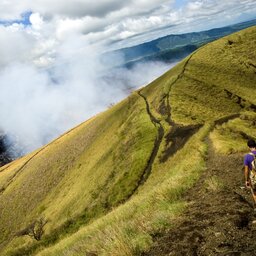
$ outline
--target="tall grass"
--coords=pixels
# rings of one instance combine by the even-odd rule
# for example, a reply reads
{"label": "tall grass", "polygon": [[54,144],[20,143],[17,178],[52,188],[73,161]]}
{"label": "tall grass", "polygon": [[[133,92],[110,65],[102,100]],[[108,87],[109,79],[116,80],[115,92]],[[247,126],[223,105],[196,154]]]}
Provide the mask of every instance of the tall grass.
{"label": "tall grass", "polygon": [[207,147],[204,139],[210,129],[210,125],[207,125],[201,129],[199,133],[193,136],[184,148],[175,155],[174,159],[180,163],[173,168],[170,165],[165,167],[167,168],[165,177],[158,186],[145,188],[145,193],[140,193],[125,204],[118,207],[110,213],[94,222],[68,238],[63,240],[54,246],[37,254],[41,256],[62,255],[83,255],[87,252],[95,251],[99,255],[138,255],[149,248],[152,243],[152,235],[163,230],[168,226],[171,227],[174,222],[174,218],[178,216],[187,204],[181,200],[181,195],[189,188],[193,185],[205,167],[205,158],[207,151]]}
{"label": "tall grass", "polygon": [[[244,150],[245,135],[255,137],[255,116],[251,110],[256,102],[253,92],[256,86],[255,79],[255,58],[256,28],[254,27],[206,45],[195,52],[172,69],[140,91],[146,98],[151,113],[161,124],[165,133],[147,181],[141,187],[140,181],[154,148],[158,130],[148,114],[144,99],[135,91],[128,98],[105,112],[100,114],[41,149],[0,169],[0,189],[4,187],[0,196],[1,221],[0,226],[0,246],[6,247],[4,252],[0,247],[1,255],[32,255],[42,250],[38,255],[84,255],[88,252],[96,252],[101,255],[136,255],[145,250],[152,244],[152,235],[170,227],[186,205],[181,199],[181,195],[195,183],[205,166],[206,144],[203,139],[209,133],[210,125],[204,124],[229,115],[242,112],[241,117],[218,127],[210,135],[216,149],[224,154]],[[199,124],[205,125],[197,134],[193,135],[180,151],[163,163],[159,160],[166,148],[168,142],[166,137],[173,124],[170,120],[176,122],[176,126]],[[50,220],[46,227],[46,232],[42,242],[36,243],[24,237],[16,238],[14,234],[42,215]]]}
{"label": "tall grass", "polygon": [[[36,247],[44,245],[48,242],[54,242],[66,235],[76,231],[81,226],[96,218],[105,214],[113,208],[127,199],[138,183],[152,151],[157,131],[155,127],[151,122],[145,107],[145,101],[135,93],[127,99],[63,136],[43,149],[36,155],[28,156],[11,165],[7,169],[0,173],[0,180],[4,185],[10,174],[20,170],[19,175],[16,176],[3,193],[0,198],[1,221],[0,228],[0,242],[13,238],[12,244],[20,244],[17,240],[22,239],[14,236],[16,232],[23,229],[41,215],[50,221],[46,226],[46,233],[41,243],[32,243],[26,240],[28,247],[33,251]],[[22,164],[32,157],[24,167]]]}
{"label": "tall grass", "polygon": [[250,138],[256,139],[256,129],[255,131],[256,125],[255,121],[256,119],[256,113],[248,111],[241,113],[240,117],[230,121],[222,125],[216,127],[210,135],[210,137],[213,143],[214,147],[219,153],[226,154],[234,153],[239,152],[246,152],[248,149],[247,144],[247,140]]}
{"label": "tall grass", "polygon": [[[172,116],[174,121],[185,124],[198,123],[216,119],[223,115],[223,116],[238,112],[244,108],[248,108],[251,103],[256,104],[256,99],[252,93],[256,88],[255,74],[256,70],[255,66],[256,53],[253,46],[256,42],[256,26],[239,32],[206,45],[194,53],[188,63],[183,77],[172,87],[170,100],[172,104]],[[232,45],[229,44],[229,41],[233,41]]]}

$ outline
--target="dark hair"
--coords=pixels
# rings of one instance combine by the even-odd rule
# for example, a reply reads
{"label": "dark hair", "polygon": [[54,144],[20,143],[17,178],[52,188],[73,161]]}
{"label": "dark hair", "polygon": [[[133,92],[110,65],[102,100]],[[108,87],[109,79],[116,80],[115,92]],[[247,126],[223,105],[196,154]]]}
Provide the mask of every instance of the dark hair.
{"label": "dark hair", "polygon": [[256,143],[253,139],[249,139],[251,140],[248,140],[247,144],[249,148],[253,148],[256,147]]}

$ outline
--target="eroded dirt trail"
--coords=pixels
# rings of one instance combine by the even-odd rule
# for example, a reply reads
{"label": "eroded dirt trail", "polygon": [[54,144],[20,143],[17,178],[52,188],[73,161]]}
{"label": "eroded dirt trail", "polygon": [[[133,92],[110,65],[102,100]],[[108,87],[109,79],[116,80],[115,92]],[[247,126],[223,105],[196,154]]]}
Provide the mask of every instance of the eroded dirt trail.
{"label": "eroded dirt trail", "polygon": [[256,226],[254,212],[251,204],[252,200],[248,190],[240,188],[244,185],[242,168],[243,160],[243,155],[239,154],[235,154],[227,156],[223,156],[215,153],[210,144],[207,165],[207,169],[199,180],[191,190],[187,192],[184,198],[188,203],[188,207],[186,211],[179,219],[173,228],[164,234],[156,235],[154,245],[151,250],[143,255],[153,256],[168,255],[177,256],[181,255],[186,256],[195,256],[199,255],[208,256],[214,255],[237,256],[249,256],[256,255]]}

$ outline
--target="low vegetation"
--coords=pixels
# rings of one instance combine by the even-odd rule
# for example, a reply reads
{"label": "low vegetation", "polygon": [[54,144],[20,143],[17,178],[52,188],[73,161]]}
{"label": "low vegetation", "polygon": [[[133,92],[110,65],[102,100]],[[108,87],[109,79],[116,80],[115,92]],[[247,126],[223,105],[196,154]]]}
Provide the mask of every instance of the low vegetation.
{"label": "low vegetation", "polygon": [[20,231],[15,235],[20,236],[29,236],[37,241],[39,241],[41,240],[44,233],[44,227],[47,223],[48,221],[42,217],[41,217],[37,220],[36,220],[29,225],[24,229]]}
{"label": "low vegetation", "polygon": [[209,192],[207,191],[214,192],[219,191],[224,188],[224,184],[222,180],[221,180],[217,177],[215,176],[213,176],[211,177],[205,181],[205,183],[206,191]]}
{"label": "low vegetation", "polygon": [[[192,138],[183,149],[174,156],[172,160],[174,166],[166,165],[157,171],[162,173],[162,177],[158,177],[158,186],[146,186],[141,193],[135,196],[127,203],[117,208],[106,216],[96,221],[55,246],[40,253],[37,255],[56,255],[64,253],[67,255],[83,255],[87,252],[96,252],[100,255],[136,255],[140,252],[147,249],[152,242],[151,235],[161,231],[172,225],[173,218],[179,214],[185,206],[185,202],[181,201],[181,195],[193,184],[196,179],[205,168],[204,159],[206,155],[207,149],[204,139],[209,130],[209,124],[201,129],[199,133]],[[192,153],[193,157],[184,157]],[[156,181],[149,178],[149,183]],[[77,241],[83,241],[83,243],[77,243]]]}
{"label": "low vegetation", "polygon": [[[245,142],[248,137],[255,137],[255,120],[256,100],[251,92],[255,89],[255,53],[253,49],[256,41],[256,28],[254,27],[206,45],[194,52],[171,70],[147,86],[133,93],[125,100],[94,117],[42,148],[0,169],[0,210],[1,214],[0,233],[0,254],[9,256],[34,255],[104,255],[138,255],[152,246],[152,236],[169,228],[175,223],[175,218],[186,208],[186,202],[182,200],[182,195],[193,185],[205,168],[207,149],[206,137],[210,134],[213,145],[220,153],[228,154],[245,150]],[[29,234],[37,233],[40,215],[47,219],[47,224],[42,226],[40,239],[30,239]],[[221,188],[221,182],[213,177],[205,186],[214,191]],[[22,232],[23,236],[16,236],[17,232]]]}
{"label": "low vegetation", "polygon": [[211,134],[210,137],[216,150],[221,153],[225,154],[229,154],[239,152],[244,152],[248,150],[246,144],[248,139],[256,139],[256,124],[255,119],[256,121],[256,116],[255,112],[247,112],[249,111],[241,113],[240,117],[230,121],[222,125],[217,126]]}

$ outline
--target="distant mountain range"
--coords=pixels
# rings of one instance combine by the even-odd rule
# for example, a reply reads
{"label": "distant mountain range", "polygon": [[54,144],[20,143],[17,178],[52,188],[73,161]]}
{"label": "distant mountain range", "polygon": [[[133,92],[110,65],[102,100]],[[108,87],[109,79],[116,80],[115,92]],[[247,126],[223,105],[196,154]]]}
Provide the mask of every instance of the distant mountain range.
{"label": "distant mountain range", "polygon": [[118,63],[127,67],[128,68],[139,62],[152,61],[158,61],[173,62],[181,59],[188,55],[201,46],[205,44],[225,36],[246,28],[256,25],[256,19],[252,20],[236,24],[220,28],[217,28],[205,31],[182,34],[170,35],[148,42],[131,47],[120,49],[113,52],[107,53],[107,56],[114,54],[121,54],[123,57],[123,62]]}

